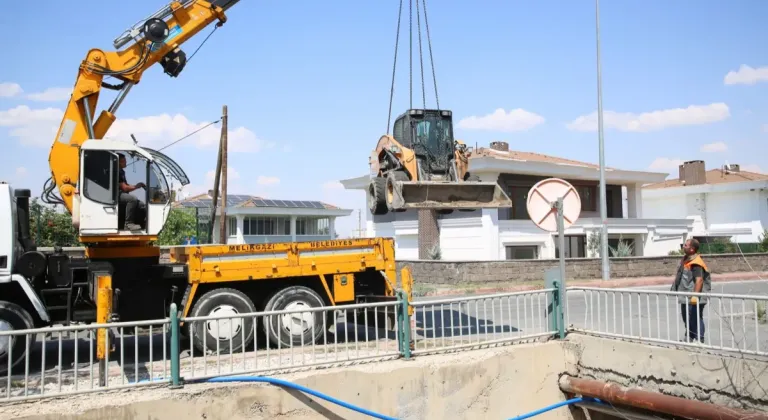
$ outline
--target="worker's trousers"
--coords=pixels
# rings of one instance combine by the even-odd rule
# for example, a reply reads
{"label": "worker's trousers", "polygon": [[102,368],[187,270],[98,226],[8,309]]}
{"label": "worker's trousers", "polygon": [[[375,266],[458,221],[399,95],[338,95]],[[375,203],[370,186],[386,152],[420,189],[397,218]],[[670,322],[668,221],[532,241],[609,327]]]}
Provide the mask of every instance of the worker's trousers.
{"label": "worker's trousers", "polygon": [[698,305],[689,303],[681,304],[681,312],[684,325],[686,329],[686,338],[690,341],[697,341],[704,342],[705,324],[703,314],[706,303],[700,302]]}
{"label": "worker's trousers", "polygon": [[136,224],[135,215],[136,217],[136,210],[138,206],[139,202],[138,198],[132,194],[128,193],[120,192],[119,199],[120,203],[125,205],[125,224]]}

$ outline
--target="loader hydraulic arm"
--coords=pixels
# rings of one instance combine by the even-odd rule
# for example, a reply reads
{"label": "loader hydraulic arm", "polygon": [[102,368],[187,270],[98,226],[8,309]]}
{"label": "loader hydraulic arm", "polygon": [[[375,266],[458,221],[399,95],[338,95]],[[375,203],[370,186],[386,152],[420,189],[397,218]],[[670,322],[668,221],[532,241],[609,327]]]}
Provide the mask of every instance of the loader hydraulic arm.
{"label": "loader hydraulic arm", "polygon": [[[179,0],[171,2],[143,21],[129,28],[114,41],[116,51],[90,50],[79,68],[73,91],[49,154],[49,161],[52,177],[44,188],[43,201],[64,204],[71,214],[73,197],[77,190],[80,167],[79,148],[84,141],[90,139],[102,139],[116,119],[115,113],[133,86],[139,83],[144,71],[159,62],[165,73],[176,78],[186,65],[187,57],[179,47],[215,20],[217,28],[226,22],[225,11],[240,0]],[[102,88],[117,90],[118,94],[109,108],[101,111],[100,115],[94,119],[96,107]],[[51,195],[54,188],[58,188],[61,198]],[[116,81],[112,84],[104,82],[105,77],[110,77]],[[126,49],[120,49],[131,43]]]}

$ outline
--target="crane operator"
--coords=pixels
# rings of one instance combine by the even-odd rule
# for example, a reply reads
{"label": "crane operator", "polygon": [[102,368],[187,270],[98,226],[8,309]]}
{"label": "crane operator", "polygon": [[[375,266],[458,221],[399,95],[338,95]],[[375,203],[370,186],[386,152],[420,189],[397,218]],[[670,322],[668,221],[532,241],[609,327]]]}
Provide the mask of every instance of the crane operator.
{"label": "crane operator", "polygon": [[119,154],[119,187],[120,191],[119,198],[119,202],[121,205],[125,205],[125,229],[133,231],[137,230],[141,230],[141,226],[137,223],[136,219],[137,211],[139,207],[139,201],[137,197],[130,194],[133,191],[140,188],[145,188],[145,184],[142,182],[132,185],[128,183],[126,177],[124,169],[127,165],[126,158],[123,154]]}

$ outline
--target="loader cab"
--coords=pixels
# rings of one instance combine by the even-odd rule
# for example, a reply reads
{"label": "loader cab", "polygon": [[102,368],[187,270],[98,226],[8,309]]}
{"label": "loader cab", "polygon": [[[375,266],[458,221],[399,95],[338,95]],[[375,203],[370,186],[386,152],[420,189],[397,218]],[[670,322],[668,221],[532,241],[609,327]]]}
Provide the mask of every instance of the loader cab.
{"label": "loader cab", "polygon": [[426,180],[455,180],[455,143],[452,120],[452,111],[446,110],[410,109],[399,116],[395,121],[393,129],[393,135],[396,140],[405,147],[413,150],[416,156],[419,173],[419,179]]}
{"label": "loader cab", "polygon": [[[108,140],[89,140],[83,143],[80,150],[81,170],[78,194],[75,198],[76,210],[73,215],[73,221],[78,229],[81,237],[97,241],[102,238],[118,235],[155,236],[161,231],[170,211],[172,200],[168,176],[176,179],[183,185],[187,185],[189,181],[185,173],[172,159],[157,151],[123,142]],[[127,199],[121,199],[121,195],[130,195],[135,203],[134,217],[130,220],[126,220]],[[126,182],[131,185],[142,183],[146,186],[130,192],[123,192],[120,187],[122,173]],[[137,229],[126,229],[126,221],[138,225]]]}

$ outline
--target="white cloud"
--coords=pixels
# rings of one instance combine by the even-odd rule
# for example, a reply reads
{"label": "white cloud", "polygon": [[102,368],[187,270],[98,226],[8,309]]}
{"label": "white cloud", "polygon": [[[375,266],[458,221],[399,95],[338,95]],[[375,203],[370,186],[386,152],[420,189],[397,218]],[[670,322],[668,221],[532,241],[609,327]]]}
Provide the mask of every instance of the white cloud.
{"label": "white cloud", "polygon": [[280,179],[278,177],[270,176],[258,176],[257,180],[257,184],[260,185],[265,186],[269,186],[276,185],[280,183]]}
{"label": "white cloud", "polygon": [[648,169],[652,171],[667,172],[672,174],[676,174],[679,169],[679,165],[683,164],[683,160],[679,159],[673,159],[660,157],[657,158],[650,164]]}
{"label": "white cloud", "polygon": [[756,164],[749,164],[747,165],[742,165],[740,166],[740,170],[749,172],[762,173],[763,173],[760,167]]}
{"label": "white cloud", "polygon": [[26,97],[31,100],[36,101],[48,102],[63,101],[69,100],[71,96],[73,88],[55,87],[53,88],[49,88],[41,92],[33,93],[27,95]]}
{"label": "white cloud", "polygon": [[708,153],[724,152],[728,149],[727,145],[723,142],[715,142],[709,144],[703,145],[700,149],[701,152]]}
{"label": "white cloud", "polygon": [[[200,131],[182,141],[193,143],[202,148],[218,148],[221,132],[220,127],[206,123],[198,123],[190,120],[182,114],[176,114],[172,116],[168,114],[163,114],[132,119],[117,119],[108,132],[105,137],[124,141],[133,142],[129,134],[133,134],[141,145],[161,147],[192,133],[198,130]],[[228,137],[228,152],[258,152],[265,145],[253,132],[242,126],[229,130]]]}
{"label": "white cloud", "polygon": [[754,68],[748,65],[742,64],[737,71],[729,71],[724,78],[724,85],[735,85],[740,84],[749,85],[753,85],[759,82],[768,82],[768,66]]}
{"label": "white cloud", "polygon": [[22,145],[45,147],[50,147],[53,142],[60,123],[63,116],[63,111],[59,109],[55,108],[32,109],[25,105],[21,105],[14,108],[0,112],[0,127],[9,127],[9,136],[18,138]]}
{"label": "white cloud", "polygon": [[16,83],[5,82],[0,84],[0,97],[13,97],[22,93],[23,91],[20,85]]}
{"label": "white cloud", "polygon": [[545,119],[539,115],[519,108],[511,110],[508,112],[501,108],[497,108],[493,113],[483,116],[472,116],[461,119],[457,126],[460,128],[470,130],[486,130],[504,132],[524,131],[529,130],[538,125],[544,123]]}
{"label": "white cloud", "polygon": [[[643,132],[654,131],[677,126],[700,125],[724,120],[730,117],[729,107],[724,103],[713,103],[708,105],[692,105],[685,108],[679,108],[659,110],[637,114],[633,113],[620,113],[612,111],[604,111],[603,116],[604,127],[629,132]],[[574,131],[597,131],[597,112],[579,117],[567,124],[567,128]]]}

